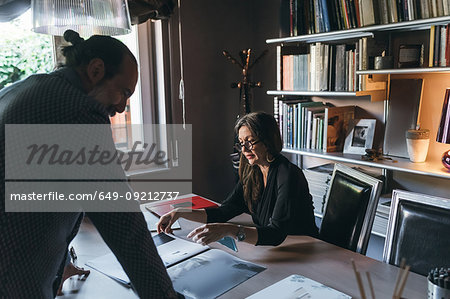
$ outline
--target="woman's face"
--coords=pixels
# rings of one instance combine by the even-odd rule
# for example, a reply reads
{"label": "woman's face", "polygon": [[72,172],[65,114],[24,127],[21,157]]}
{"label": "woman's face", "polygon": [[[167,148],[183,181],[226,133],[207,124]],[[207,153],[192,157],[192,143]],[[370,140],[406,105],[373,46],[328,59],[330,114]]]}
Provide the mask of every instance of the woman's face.
{"label": "woman's face", "polygon": [[[268,164],[266,157],[267,153],[267,149],[265,145],[259,140],[254,136],[252,134],[250,130],[246,126],[242,126],[239,130],[238,139],[241,144],[247,144],[248,146],[241,146],[242,153],[247,159],[250,165],[259,165],[263,166]],[[251,149],[246,148],[251,146]]]}

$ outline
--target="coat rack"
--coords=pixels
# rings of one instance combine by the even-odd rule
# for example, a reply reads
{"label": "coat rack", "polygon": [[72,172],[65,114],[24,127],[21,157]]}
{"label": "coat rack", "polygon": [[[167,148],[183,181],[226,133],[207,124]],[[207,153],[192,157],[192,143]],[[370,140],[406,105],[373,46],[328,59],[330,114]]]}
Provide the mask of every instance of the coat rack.
{"label": "coat rack", "polygon": [[251,58],[252,50],[250,49],[245,49],[239,52],[240,62],[233,57],[228,51],[224,50],[223,55],[230,61],[234,64],[238,66],[242,71],[242,80],[236,83],[236,82],[231,83],[231,88],[239,88],[239,111],[238,118],[242,115],[244,115],[251,112],[251,88],[262,87],[262,82],[252,82],[250,78],[250,71],[253,67],[261,58],[267,54],[268,50],[263,51],[260,56],[256,58],[253,62],[250,62]]}

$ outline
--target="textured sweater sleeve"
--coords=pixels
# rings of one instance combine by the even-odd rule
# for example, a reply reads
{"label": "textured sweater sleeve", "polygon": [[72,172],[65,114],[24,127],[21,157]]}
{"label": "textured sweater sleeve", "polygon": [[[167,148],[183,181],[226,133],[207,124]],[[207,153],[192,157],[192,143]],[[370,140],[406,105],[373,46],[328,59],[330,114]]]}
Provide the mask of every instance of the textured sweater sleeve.
{"label": "textured sweater sleeve", "polygon": [[226,222],[234,217],[243,213],[249,213],[248,208],[245,203],[243,195],[243,188],[241,183],[239,182],[220,207],[214,208],[209,208],[205,209],[207,214],[207,223],[216,223],[214,222],[222,223]]}
{"label": "textured sweater sleeve", "polygon": [[165,267],[157,251],[156,247],[148,230],[142,213],[86,213],[98,230],[104,240],[115,255],[129,277],[140,298],[177,298],[177,294],[174,290],[172,284]]}

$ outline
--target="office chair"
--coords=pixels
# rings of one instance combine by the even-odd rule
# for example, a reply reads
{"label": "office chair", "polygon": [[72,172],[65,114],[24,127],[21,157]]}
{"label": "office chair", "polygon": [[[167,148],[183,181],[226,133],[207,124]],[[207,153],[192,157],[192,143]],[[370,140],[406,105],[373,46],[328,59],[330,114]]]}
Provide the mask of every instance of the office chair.
{"label": "office chair", "polygon": [[366,253],[367,248],[382,186],[382,181],[341,164],[335,164],[331,182],[327,197],[326,207],[319,233],[320,239],[336,245],[362,254]]}
{"label": "office chair", "polygon": [[383,259],[384,262],[398,266],[402,258],[405,258],[406,264],[410,265],[412,271],[422,275],[427,275],[431,269],[438,267],[449,267],[450,263],[450,200],[443,198],[399,190],[394,190],[392,196],[391,208],[389,217],[387,234],[384,246]]}

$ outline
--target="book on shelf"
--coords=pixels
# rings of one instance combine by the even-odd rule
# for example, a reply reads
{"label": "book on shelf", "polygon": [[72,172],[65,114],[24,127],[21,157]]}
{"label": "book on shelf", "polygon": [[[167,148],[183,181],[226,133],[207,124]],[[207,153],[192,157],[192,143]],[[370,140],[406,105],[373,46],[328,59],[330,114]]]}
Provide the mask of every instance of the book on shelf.
{"label": "book on shelf", "polygon": [[323,147],[322,145],[323,152],[342,152],[343,147],[345,140],[350,120],[354,119],[355,111],[356,106],[343,106],[339,107],[325,107],[324,112],[323,137]]}
{"label": "book on shelf", "polygon": [[376,212],[372,229],[372,232],[376,233],[382,236],[386,236],[388,222],[390,210],[391,200],[391,194],[388,194],[380,196],[379,201]]}
{"label": "book on shelf", "polygon": [[433,25],[430,27],[429,46],[429,54],[428,67],[450,67],[450,31],[448,23],[447,25]]}
{"label": "book on shelf", "polygon": [[[189,298],[215,298],[264,270],[264,267],[245,261],[218,249],[214,249],[170,235],[162,233],[157,235],[153,236],[154,243],[172,281],[175,290]],[[131,287],[131,282],[124,270],[113,253],[111,253],[88,261],[86,265],[115,280],[127,286]]]}
{"label": "book on shelf", "polygon": [[317,142],[317,135],[318,137],[317,131],[318,129],[317,124],[317,120],[320,116],[324,117],[325,105],[321,104],[323,105],[319,105],[312,107],[304,107],[305,111],[304,114],[304,126],[306,129],[306,138],[304,138],[304,147],[307,149],[315,149]]}
{"label": "book on shelf", "polygon": [[278,101],[282,104],[278,111],[283,111],[282,115],[279,115],[280,122],[279,122],[284,148],[305,149],[311,149],[320,150],[324,152],[331,152],[342,151],[343,145],[347,132],[349,121],[354,118],[356,106],[352,106],[332,107],[327,103],[308,101],[290,102]]}
{"label": "book on shelf", "polygon": [[314,212],[317,216],[322,216],[324,212],[328,190],[329,189],[333,171],[334,167],[334,163],[329,163],[321,165],[312,167],[302,170],[308,183],[309,190],[313,200]]}
{"label": "book on shelf", "polygon": [[281,1],[281,24],[282,28],[281,33],[283,37],[310,34],[363,27],[378,24],[386,24],[445,16],[450,14],[449,0],[337,0],[289,0],[287,5],[285,1]]}
{"label": "book on shelf", "polygon": [[368,54],[367,53],[367,38],[364,43],[365,47],[359,41],[348,44],[344,44],[332,45],[320,43],[313,43],[306,47],[300,47],[296,50],[292,50],[292,47],[282,47],[280,57],[277,56],[277,64],[281,65],[281,79],[278,81],[278,75],[277,73],[277,88],[279,88],[278,82],[282,83],[280,89],[288,91],[357,91],[360,86],[359,81],[359,76],[356,75],[356,71],[367,65]]}

